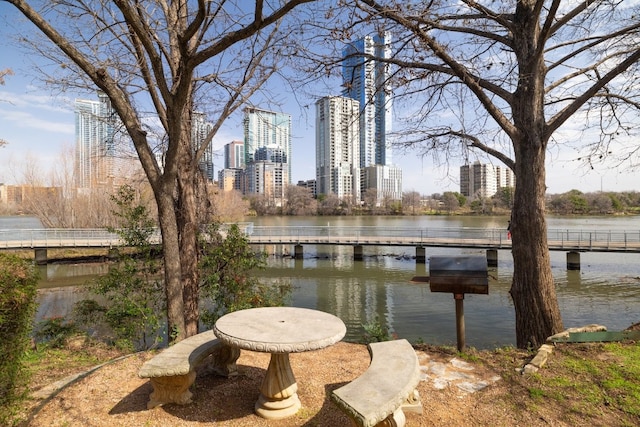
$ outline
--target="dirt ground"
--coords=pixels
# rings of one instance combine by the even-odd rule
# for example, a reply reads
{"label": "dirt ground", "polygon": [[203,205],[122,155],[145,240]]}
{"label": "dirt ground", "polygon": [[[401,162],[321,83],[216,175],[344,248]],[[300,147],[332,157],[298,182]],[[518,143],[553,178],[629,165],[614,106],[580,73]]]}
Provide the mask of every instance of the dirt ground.
{"label": "dirt ground", "polygon": [[[203,373],[199,375],[193,388],[194,398],[192,403],[184,406],[172,405],[147,410],[145,406],[152,388],[148,380],[138,378],[137,372],[142,364],[154,354],[148,352],[135,354],[105,365],[46,398],[34,399],[32,417],[23,425],[27,427],[84,426],[155,426],[162,427],[185,426],[331,426],[349,426],[350,422],[328,397],[332,390],[358,377],[370,365],[366,346],[341,342],[323,350],[291,355],[291,364],[298,383],[298,394],[303,406],[296,415],[283,420],[267,421],[253,414],[253,407],[258,395],[258,389],[269,360],[268,354],[243,351],[238,363],[241,375],[231,378],[223,378]],[[424,373],[418,387],[423,409],[422,414],[407,413],[407,426],[574,426],[578,425],[603,426],[640,425],[640,418],[633,418],[602,402],[594,402],[595,410],[580,411],[580,407],[562,400],[535,400],[530,393],[535,381],[516,372],[532,359],[531,353],[513,349],[498,351],[471,351],[462,359],[451,349],[423,345],[415,347]],[[455,381],[429,367],[451,365],[453,360],[461,363],[463,372]],[[547,365],[538,376],[559,368],[566,344],[557,346]],[[587,358],[600,356],[599,346],[582,345],[576,348]],[[476,390],[462,385],[470,383],[483,385]]]}

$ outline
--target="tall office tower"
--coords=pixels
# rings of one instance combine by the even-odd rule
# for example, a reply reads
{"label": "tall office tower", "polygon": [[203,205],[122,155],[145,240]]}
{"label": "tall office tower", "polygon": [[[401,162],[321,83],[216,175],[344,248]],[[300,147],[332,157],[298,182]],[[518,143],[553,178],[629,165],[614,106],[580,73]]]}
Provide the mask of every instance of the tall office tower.
{"label": "tall office tower", "polygon": [[361,168],[373,165],[392,165],[392,150],[387,141],[386,135],[392,131],[392,107],[391,90],[389,82],[388,64],[364,56],[372,56],[376,58],[387,58],[391,57],[390,36],[387,32],[373,36],[367,36],[348,45],[343,51],[343,96],[358,100],[360,104],[360,149],[361,155],[360,164]]}
{"label": "tall office tower", "polygon": [[[192,112],[192,144],[194,151],[198,149],[204,143],[207,136],[214,126],[206,120],[206,116],[204,113],[196,112]],[[207,180],[213,183],[214,179],[213,152],[212,144],[209,142],[199,162],[199,167]]]}
{"label": "tall office tower", "polygon": [[244,154],[244,142],[235,140],[224,145],[224,169],[241,169],[245,167]]}
{"label": "tall office tower", "polygon": [[476,162],[471,165],[466,164],[460,167],[460,193],[467,197],[490,197],[494,195],[502,188],[515,187],[515,178],[512,172],[509,168],[487,164]]}
{"label": "tall office tower", "polygon": [[346,197],[352,197],[356,200],[360,200],[360,140],[358,116],[360,108],[358,101],[350,98],[337,96],[320,98],[316,103],[316,178],[317,194],[334,194],[341,198]]}
{"label": "tall office tower", "polygon": [[77,188],[92,188],[107,183],[109,179],[115,176],[114,168],[115,148],[114,134],[116,115],[106,94],[98,92],[98,101],[78,99],[75,100],[75,133],[76,139],[75,162],[75,179]]}
{"label": "tall office tower", "polygon": [[276,147],[281,149],[287,159],[287,179],[286,184],[291,184],[291,117],[289,114],[273,112],[252,107],[249,107],[244,109],[244,159],[246,168],[253,161],[256,151],[262,147]]}

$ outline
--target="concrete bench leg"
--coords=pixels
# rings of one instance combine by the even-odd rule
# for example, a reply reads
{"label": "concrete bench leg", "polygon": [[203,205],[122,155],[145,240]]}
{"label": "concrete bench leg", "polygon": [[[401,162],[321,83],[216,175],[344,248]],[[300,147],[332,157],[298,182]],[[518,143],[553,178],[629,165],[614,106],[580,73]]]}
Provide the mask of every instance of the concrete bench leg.
{"label": "concrete bench leg", "polygon": [[[146,407],[150,409],[169,403],[173,403],[183,405],[191,403],[192,393],[188,390],[195,381],[196,377],[195,368],[186,375],[179,375],[150,378],[153,389]],[[233,347],[223,345],[214,350],[209,357],[210,361],[207,370],[226,377],[238,375],[236,362],[240,355],[240,349]]]}
{"label": "concrete bench leg", "polygon": [[[400,407],[396,411],[380,422],[375,425],[375,427],[404,427],[406,423],[406,417],[404,413]],[[352,423],[352,426],[356,427],[360,427],[360,424],[353,419],[351,419]]]}
{"label": "concrete bench leg", "polygon": [[150,396],[150,400],[147,404],[147,409],[151,409],[167,403],[174,403],[184,405],[191,402],[192,393],[189,391],[189,387],[194,383],[196,376],[195,370],[185,375],[159,377],[155,377],[150,379],[152,385],[154,389]]}
{"label": "concrete bench leg", "polygon": [[236,376],[238,373],[236,362],[240,355],[240,350],[239,348],[223,345],[212,354],[212,360],[208,366],[208,370],[213,372],[218,375],[227,377]]}

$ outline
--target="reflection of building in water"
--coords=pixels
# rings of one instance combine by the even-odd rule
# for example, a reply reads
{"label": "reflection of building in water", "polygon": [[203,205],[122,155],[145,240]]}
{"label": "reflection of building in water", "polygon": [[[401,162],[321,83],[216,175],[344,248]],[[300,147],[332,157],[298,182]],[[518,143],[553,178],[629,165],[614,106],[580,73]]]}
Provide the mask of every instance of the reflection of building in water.
{"label": "reflection of building in water", "polygon": [[317,309],[332,313],[344,320],[348,328],[347,341],[361,341],[364,334],[363,326],[377,324],[383,326],[389,333],[393,333],[393,324],[395,305],[394,288],[393,284],[385,283],[382,278],[363,278],[364,274],[357,272],[366,268],[363,262],[354,262],[353,267],[354,272],[352,277],[339,276],[331,279],[327,289],[320,289],[316,287],[317,295]]}

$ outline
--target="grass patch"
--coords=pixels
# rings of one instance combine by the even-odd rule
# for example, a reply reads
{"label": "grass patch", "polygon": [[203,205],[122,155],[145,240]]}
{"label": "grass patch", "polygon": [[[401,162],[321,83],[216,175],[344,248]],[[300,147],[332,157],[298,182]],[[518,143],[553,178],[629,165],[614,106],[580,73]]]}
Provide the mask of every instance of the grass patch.
{"label": "grass patch", "polygon": [[640,344],[607,343],[607,344],[597,343],[593,344],[575,344],[558,346],[551,357],[549,365],[530,378],[533,384],[529,388],[530,397],[538,402],[543,397],[549,399],[566,408],[569,412],[596,417],[609,410],[620,411],[633,417],[640,415]]}
{"label": "grass patch", "polygon": [[68,337],[63,347],[44,344],[39,344],[36,349],[29,350],[25,363],[31,374],[31,390],[37,390],[43,386],[72,374],[77,373],[125,354],[119,350],[115,348],[81,335]]}

